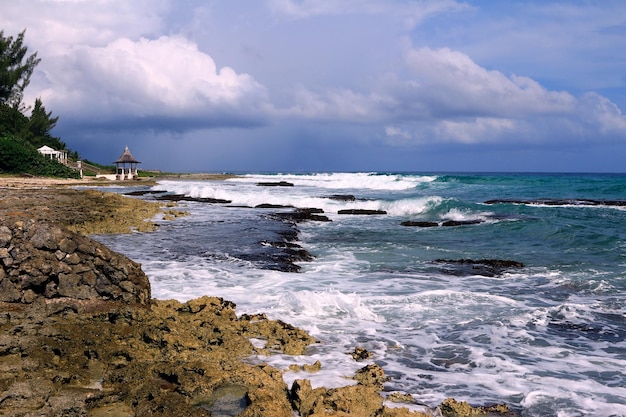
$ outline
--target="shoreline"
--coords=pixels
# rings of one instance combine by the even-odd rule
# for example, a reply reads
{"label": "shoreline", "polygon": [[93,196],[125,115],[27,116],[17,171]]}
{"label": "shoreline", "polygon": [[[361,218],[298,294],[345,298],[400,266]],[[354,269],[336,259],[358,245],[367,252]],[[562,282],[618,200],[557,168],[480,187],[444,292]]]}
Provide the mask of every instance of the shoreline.
{"label": "shoreline", "polygon": [[[81,263],[82,253],[66,241],[88,240],[72,234],[118,233],[155,230],[145,227],[163,208],[162,204],[95,190],[71,189],[77,185],[102,185],[89,180],[67,180],[12,177],[0,177],[0,231],[12,230],[13,239],[4,237],[0,245],[0,288],[14,271],[32,271],[19,279],[36,282],[29,287],[23,283],[15,302],[0,301],[0,329],[15,336],[0,340],[0,352],[19,352],[0,357],[0,411],[14,412],[22,408],[54,407],[48,399],[42,407],[38,391],[40,385],[49,388],[48,397],[58,400],[59,394],[75,407],[84,407],[88,416],[113,415],[132,416],[147,415],[161,402],[171,407],[169,416],[191,411],[196,415],[205,415],[217,401],[231,395],[233,387],[244,393],[246,407],[234,415],[291,416],[294,409],[302,415],[346,415],[399,417],[431,415],[409,410],[417,405],[410,394],[389,396],[385,402],[381,394],[386,377],[383,370],[370,359],[354,377],[356,384],[334,389],[312,388],[307,379],[297,379],[291,388],[285,385],[281,371],[265,365],[246,365],[242,359],[247,355],[270,354],[272,349],[300,356],[307,346],[316,342],[302,331],[283,322],[267,320],[263,314],[237,318],[233,302],[205,296],[183,304],[176,301],[151,299],[148,305],[140,306],[97,299],[47,298],[41,290],[62,285],[64,277],[90,274],[90,269],[112,256]],[[51,233],[59,242],[38,244],[46,258],[16,269],[16,262],[28,261],[15,254],[16,235],[31,227],[51,223],[72,231]],[[438,407],[443,416],[474,415],[480,409],[449,399]],[[513,416],[508,407],[483,408],[483,414]],[[114,265],[121,270],[136,269],[132,261],[117,261]],[[104,182],[111,185],[150,185],[141,181]],[[251,345],[249,338],[266,340],[266,347],[258,348]],[[59,262],[59,274],[46,264]],[[94,241],[76,247],[101,247]],[[85,332],[98,334],[101,327],[108,336],[98,337]],[[28,259],[39,259],[36,250],[32,249]],[[18,393],[26,384],[31,388],[28,394]],[[126,294],[128,284],[123,284],[117,293]],[[223,178],[201,173],[204,179]],[[76,368],[73,362],[83,363],[83,368]],[[22,366],[24,356],[32,360]],[[280,404],[269,411],[269,403]],[[201,179],[197,175],[180,179]],[[19,328],[28,329],[26,338]],[[137,376],[138,369],[149,370]],[[303,365],[304,378],[309,370]],[[39,276],[33,268],[43,271]]]}
{"label": "shoreline", "polygon": [[115,181],[93,177],[86,177],[79,179],[41,177],[10,175],[0,174],[0,188],[34,188],[57,187],[88,186],[105,186],[109,185],[122,186],[144,186],[153,185],[160,180],[213,180],[218,181],[238,177],[234,174],[216,173],[166,173],[162,174],[156,174],[150,177],[141,177],[136,180],[123,180]]}

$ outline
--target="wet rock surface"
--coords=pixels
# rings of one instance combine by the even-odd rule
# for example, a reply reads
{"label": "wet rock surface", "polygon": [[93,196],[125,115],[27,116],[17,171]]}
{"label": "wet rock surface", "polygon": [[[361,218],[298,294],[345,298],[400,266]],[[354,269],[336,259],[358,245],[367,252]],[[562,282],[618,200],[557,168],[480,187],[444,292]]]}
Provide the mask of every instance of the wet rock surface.
{"label": "wet rock surface", "polygon": [[254,353],[269,354],[268,350],[254,348],[248,340],[252,337],[266,339],[268,348],[300,354],[314,340],[303,332],[278,321],[237,319],[234,304],[215,297],[203,297],[186,303],[155,300],[146,306],[132,306],[121,302],[94,300],[60,300],[22,304],[0,303],[0,376],[0,415],[43,415],[66,416],[76,415],[179,416],[206,416],[229,400],[227,387],[238,386],[244,406],[240,415],[292,416],[291,405],[286,394],[287,388],[279,371],[264,365],[247,365],[240,359]]}
{"label": "wet rock surface", "polygon": [[[290,354],[301,354],[315,339],[295,327],[260,316],[237,318],[233,302],[207,296],[187,302],[151,300],[149,281],[138,264],[94,241],[51,222],[8,215],[0,219],[0,415],[23,416],[149,416],[153,415],[180,416],[213,415],[226,409],[232,410],[233,400],[239,404],[238,415],[262,415],[293,416],[286,386],[279,371],[268,366],[245,364],[241,359],[252,354],[265,355],[278,351]],[[265,340],[265,348],[256,348],[249,342],[251,338]],[[239,397],[233,396],[231,387],[238,387]]]}
{"label": "wet rock surface", "polygon": [[11,217],[0,224],[0,301],[16,303],[33,303],[38,296],[47,299],[68,298],[80,300],[113,300],[146,305],[150,299],[150,283],[138,264],[87,237],[72,233],[49,221],[24,220]]}
{"label": "wet rock surface", "polygon": [[402,226],[409,227],[420,227],[424,228],[435,227],[450,227],[468,225],[473,225],[483,223],[483,220],[447,220],[442,222],[428,221],[405,221],[401,223]]}
{"label": "wet rock surface", "polygon": [[574,205],[581,206],[579,205],[588,206],[614,206],[621,207],[626,206],[626,200],[607,200],[585,199],[561,199],[543,198],[541,199],[494,199],[485,201],[484,204],[512,204],[535,205],[548,205],[553,206]]}
{"label": "wet rock surface", "polygon": [[154,197],[155,199],[161,201],[182,202],[196,202],[214,204],[228,204],[233,201],[228,200],[211,198],[193,197],[182,194],[166,194],[164,195],[159,195]]}
{"label": "wet rock surface", "polygon": [[297,208],[288,212],[281,212],[273,213],[271,216],[276,219],[284,221],[290,221],[296,223],[307,221],[314,221],[329,222],[331,221],[327,216],[323,215],[324,211],[322,209],[312,208]]}
{"label": "wet rock surface", "polygon": [[295,184],[285,181],[279,181],[277,182],[260,182],[256,184],[257,186],[272,187],[293,187],[294,185]]}
{"label": "wet rock surface", "polygon": [[359,209],[344,209],[338,211],[338,214],[345,215],[380,215],[387,214],[387,212],[383,210],[379,210]]}
{"label": "wet rock surface", "polygon": [[126,233],[133,231],[145,232],[155,230],[158,226],[151,219],[161,212],[161,204],[157,202],[148,202],[134,198],[112,193],[105,193],[94,190],[80,190],[63,188],[30,189],[26,188],[1,188],[0,193],[0,216],[10,217],[21,217],[29,219],[52,221],[72,231],[84,234]]}
{"label": "wet rock surface", "polygon": [[520,262],[511,260],[489,259],[471,260],[473,259],[459,259],[455,260],[447,259],[438,259],[432,262],[443,266],[443,272],[448,274],[460,276],[477,275],[492,277],[498,276],[505,272],[516,269],[523,268],[524,264]]}

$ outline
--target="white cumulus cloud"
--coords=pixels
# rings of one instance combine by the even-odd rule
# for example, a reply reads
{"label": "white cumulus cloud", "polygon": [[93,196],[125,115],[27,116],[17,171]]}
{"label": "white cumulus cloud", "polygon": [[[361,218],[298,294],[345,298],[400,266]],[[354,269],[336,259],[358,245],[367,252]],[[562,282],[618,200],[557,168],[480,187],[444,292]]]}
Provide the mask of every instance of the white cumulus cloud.
{"label": "white cumulus cloud", "polygon": [[81,117],[93,117],[97,115],[111,117],[177,117],[192,118],[205,117],[210,124],[244,123],[259,116],[265,105],[265,89],[248,74],[239,74],[230,67],[218,68],[211,56],[199,50],[196,44],[180,36],[163,36],[154,40],[143,38],[135,41],[125,38],[118,39],[102,47],[80,45],[71,49],[67,55],[53,57],[45,70],[49,86],[42,95],[53,108]]}
{"label": "white cumulus cloud", "polygon": [[422,99],[428,102],[432,113],[442,117],[448,115],[484,115],[494,117],[524,117],[534,114],[565,114],[571,112],[576,104],[576,98],[567,92],[549,91],[531,78],[515,75],[508,76],[496,70],[489,70],[478,65],[468,55],[447,48],[435,49],[424,47],[410,50],[407,55],[407,62],[421,88],[419,93]]}

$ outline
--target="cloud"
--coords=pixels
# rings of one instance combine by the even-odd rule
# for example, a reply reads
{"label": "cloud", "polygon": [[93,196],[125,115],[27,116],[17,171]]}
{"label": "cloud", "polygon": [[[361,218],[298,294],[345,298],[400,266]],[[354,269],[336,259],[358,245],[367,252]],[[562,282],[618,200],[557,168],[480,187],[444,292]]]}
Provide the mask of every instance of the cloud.
{"label": "cloud", "polygon": [[340,2],[331,2],[324,0],[268,0],[269,7],[276,14],[286,16],[293,19],[304,19],[318,16],[354,14],[379,15],[393,15],[395,19],[405,22],[406,27],[412,27],[432,15],[445,12],[465,10],[469,8],[466,4],[451,0],[427,0],[419,2],[411,2],[392,0],[382,2],[377,0],[344,0]]}
{"label": "cloud", "polygon": [[342,122],[362,124],[369,124],[387,119],[385,108],[395,108],[394,98],[383,93],[374,92],[364,93],[358,92],[348,89],[329,89],[319,93],[311,91],[303,86],[299,86],[294,93],[294,104],[290,107],[277,112],[284,118],[309,119],[330,122]]}
{"label": "cloud", "polygon": [[478,116],[522,118],[537,114],[548,115],[561,115],[570,113],[575,106],[577,100],[568,92],[549,91],[537,82],[527,77],[515,75],[507,76],[497,70],[488,70],[478,65],[468,56],[458,51],[454,51],[447,48],[433,49],[424,47],[410,50],[407,55],[407,63],[415,76],[418,84],[417,94],[429,103],[428,107],[434,116],[438,118],[452,116]]}
{"label": "cloud", "polygon": [[[457,149],[461,155],[469,149],[568,149],[568,144],[610,148],[626,137],[623,86],[624,5],[618,0],[595,5],[552,1],[538,3],[437,0],[349,0],[334,2],[319,0],[264,0],[241,7],[232,2],[137,0],[130,2],[103,0],[36,0],[7,2],[0,8],[5,34],[16,34],[26,27],[26,42],[42,59],[26,92],[27,105],[41,96],[47,109],[61,117],[56,132],[71,146],[100,146],[102,151],[114,137],[121,145],[154,140],[167,151],[154,150],[164,160],[173,160],[167,150],[193,153],[196,146],[204,150],[221,146],[226,150],[214,160],[220,163],[242,157],[242,148],[251,153],[249,161],[263,160],[264,167],[296,160],[307,137],[306,154],[317,155],[321,167],[341,148],[349,149],[349,157],[375,160],[384,153],[391,167],[398,160],[413,161],[407,155],[422,155],[424,149]],[[276,154],[293,150],[283,161]],[[263,159],[257,149],[271,149]]]}
{"label": "cloud", "polygon": [[143,119],[150,125],[156,118],[180,119],[179,127],[188,122],[190,128],[257,124],[262,122],[264,109],[268,107],[265,89],[248,74],[239,74],[230,67],[218,68],[211,56],[199,51],[196,44],[180,36],[163,36],[156,39],[140,38],[137,42],[126,38],[120,38],[102,47],[83,45],[74,46],[66,56],[51,57],[44,73],[50,86],[41,94],[45,101],[52,108],[84,123],[112,120],[117,118],[141,125]]}
{"label": "cloud", "polygon": [[134,0],[130,2],[101,0],[31,0],[27,2],[17,1],[4,3],[0,15],[4,30],[15,34],[27,27],[27,42],[44,56],[59,53],[64,46],[77,44],[102,46],[124,36],[133,39],[143,36],[151,36],[164,30],[165,23],[164,19],[172,9],[168,0]]}
{"label": "cloud", "polygon": [[582,96],[578,104],[577,112],[580,116],[581,123],[589,127],[589,129],[595,129],[601,135],[621,135],[623,138],[626,131],[626,119],[619,107],[608,99],[595,92],[589,92]]}

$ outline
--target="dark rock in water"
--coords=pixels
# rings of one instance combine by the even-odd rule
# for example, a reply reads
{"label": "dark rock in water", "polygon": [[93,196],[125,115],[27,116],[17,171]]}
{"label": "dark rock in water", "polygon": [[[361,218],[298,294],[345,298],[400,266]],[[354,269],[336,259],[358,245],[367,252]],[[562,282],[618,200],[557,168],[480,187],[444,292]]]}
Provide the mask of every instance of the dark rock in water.
{"label": "dark rock in water", "polygon": [[260,268],[285,272],[299,272],[301,267],[295,263],[313,260],[313,256],[296,243],[299,237],[299,231],[295,222],[288,221],[273,217],[275,213],[270,216],[263,216],[262,219],[271,220],[266,225],[270,227],[264,230],[262,239],[250,244],[247,244],[243,247],[230,253],[237,258],[252,262]]}
{"label": "dark rock in water", "polygon": [[284,181],[281,181],[277,182],[260,182],[255,185],[260,186],[271,186],[290,187],[294,186],[294,184],[289,182]]}
{"label": "dark rock in water", "polygon": [[255,208],[267,208],[271,209],[280,208],[293,208],[293,206],[289,205],[282,205],[276,204],[264,203],[262,204],[256,205]]}
{"label": "dark rock in water", "polygon": [[450,260],[442,259],[438,259],[432,262],[439,264],[446,264],[446,268],[442,271],[446,273],[457,276],[476,275],[491,277],[497,276],[510,269],[523,268],[524,264],[520,262],[509,260],[487,259],[476,260],[468,259]]}
{"label": "dark rock in water", "polygon": [[378,210],[358,209],[343,209],[345,210],[340,210],[339,209],[338,214],[359,215],[378,215],[387,214],[387,212],[382,210]]}
{"label": "dark rock in water", "polygon": [[400,224],[403,226],[412,227],[438,227],[439,223],[438,222],[428,221],[404,221]]}
{"label": "dark rock in water", "polygon": [[479,224],[483,222],[482,220],[447,220],[441,223],[430,221],[405,221],[401,223],[402,226],[413,227],[425,227],[423,228],[432,227],[436,227],[440,226],[445,227],[452,227],[457,226],[468,225]]}
{"label": "dark rock in water", "polygon": [[288,229],[279,231],[276,233],[281,237],[287,242],[292,242],[298,240],[298,236],[299,232],[297,228],[296,229],[295,224],[291,224],[292,227]]}
{"label": "dark rock in water", "polygon": [[319,214],[324,213],[324,210],[319,208],[300,208],[297,210],[314,214]]}
{"label": "dark rock in water", "polygon": [[281,242],[276,242],[262,241],[261,244],[270,246],[276,248],[284,249],[284,251],[288,256],[291,262],[296,262],[311,261],[315,258],[308,252],[299,245],[295,243],[283,241]]}
{"label": "dark rock in water", "polygon": [[166,193],[166,191],[156,190],[144,190],[142,191],[135,191],[124,193],[124,195],[131,196],[140,196],[151,195],[162,194]]}
{"label": "dark rock in water", "polygon": [[156,197],[157,200],[164,201],[170,201],[177,202],[182,201],[199,202],[204,203],[227,204],[233,202],[230,200],[208,198],[192,197],[180,194],[169,194],[165,195]]}
{"label": "dark rock in water", "polygon": [[357,198],[353,195],[348,195],[337,194],[326,197],[327,198],[337,201],[349,201],[349,202],[357,200],[355,199]]}
{"label": "dark rock in water", "polygon": [[282,220],[296,222],[296,223],[306,221],[315,221],[328,222],[332,221],[326,216],[318,214],[320,213],[324,213],[324,211],[320,209],[312,208],[301,208],[290,212],[280,213],[273,213],[272,217]]}
{"label": "dark rock in water", "polygon": [[536,205],[562,206],[565,205],[594,206],[626,206],[626,200],[607,200],[585,199],[551,199],[548,198],[544,199],[494,199],[485,201],[484,204],[513,204]]}
{"label": "dark rock in water", "polygon": [[442,223],[442,226],[446,227],[455,226],[470,225],[479,224],[483,222],[482,220],[447,220]]}
{"label": "dark rock in water", "polygon": [[576,340],[583,337],[596,342],[605,342],[611,344],[616,344],[626,341],[626,317],[620,314],[609,314],[593,313],[594,319],[577,322],[572,321],[569,317],[557,311],[549,315],[548,330],[552,333],[569,340]]}
{"label": "dark rock in water", "polygon": [[110,300],[131,303],[147,304],[150,299],[150,283],[138,264],[89,238],[69,231],[47,221],[24,220],[4,221],[0,228],[0,301],[12,303],[31,303],[36,298],[54,299],[101,300]]}

